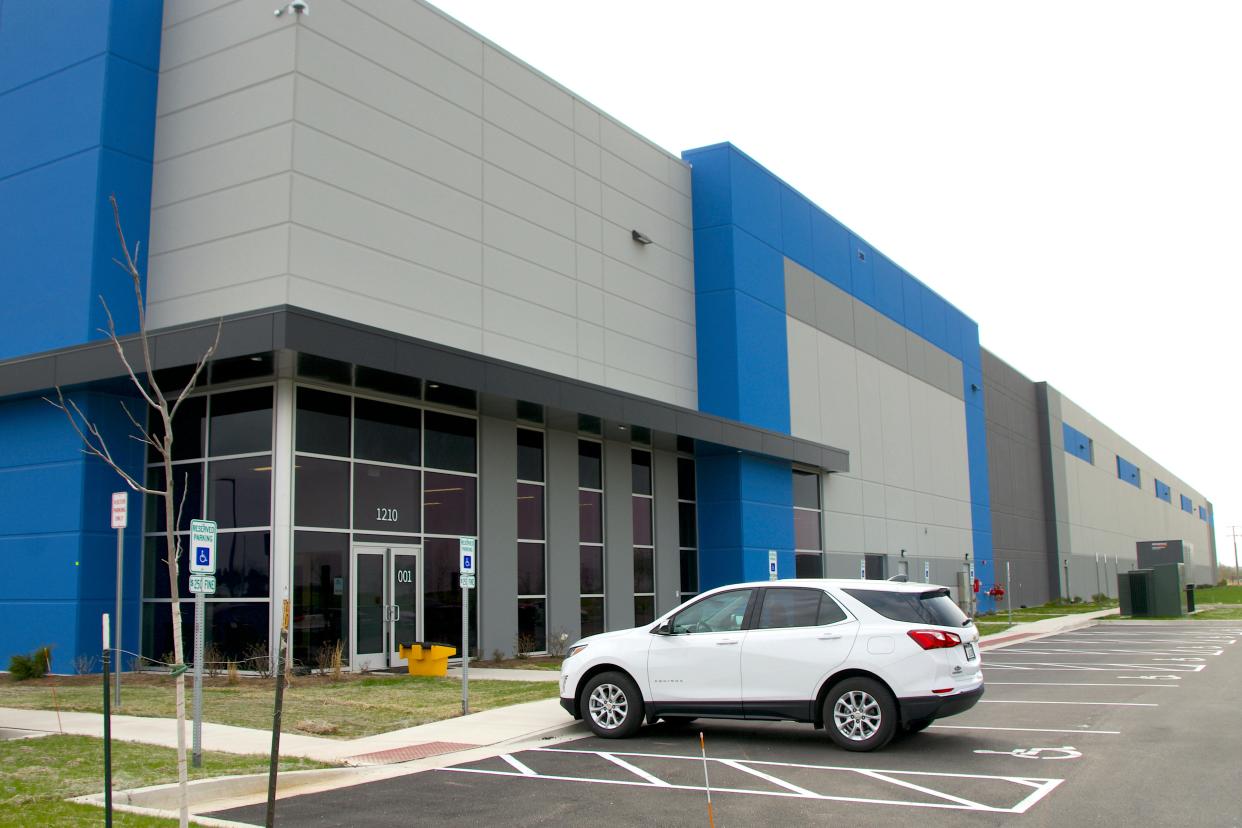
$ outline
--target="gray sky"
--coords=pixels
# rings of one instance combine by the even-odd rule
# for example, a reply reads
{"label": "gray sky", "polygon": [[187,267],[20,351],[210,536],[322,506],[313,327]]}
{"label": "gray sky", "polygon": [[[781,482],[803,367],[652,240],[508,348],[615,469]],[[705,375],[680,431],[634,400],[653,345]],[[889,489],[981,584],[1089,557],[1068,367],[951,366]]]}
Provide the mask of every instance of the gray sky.
{"label": "gray sky", "polygon": [[1229,526],[1242,523],[1242,446],[1237,427],[1242,388],[1237,366],[1242,315],[1242,2],[850,2],[698,0],[432,0],[438,6],[671,152],[729,140],[850,227],[980,323],[981,343],[1033,379],[1048,381],[1214,502],[1220,560],[1233,564]]}

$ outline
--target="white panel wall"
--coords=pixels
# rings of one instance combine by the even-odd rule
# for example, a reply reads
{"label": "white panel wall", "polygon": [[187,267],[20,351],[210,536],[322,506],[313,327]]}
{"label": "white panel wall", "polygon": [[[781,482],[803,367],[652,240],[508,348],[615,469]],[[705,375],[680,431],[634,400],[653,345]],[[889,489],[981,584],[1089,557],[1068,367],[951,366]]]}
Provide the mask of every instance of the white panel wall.
{"label": "white panel wall", "polygon": [[[686,165],[431,7],[406,0],[319,3],[310,16],[273,18],[271,5],[247,0],[227,5],[168,3],[163,37],[151,247],[151,322],[160,327],[286,303],[688,407],[698,406],[689,171]],[[646,247],[631,240],[633,228],[654,240]]]}
{"label": "white panel wall", "polygon": [[[1094,464],[1063,451],[1053,460],[1064,464],[1072,558],[1083,561],[1088,578],[1096,556],[1116,561],[1122,571],[1135,565],[1137,541],[1181,539],[1194,545],[1193,571],[1187,573],[1197,584],[1211,581],[1212,566],[1208,523],[1198,518],[1198,507],[1206,505],[1205,497],[1070,400],[1061,396],[1062,419],[1092,439],[1094,446]],[[1117,455],[1138,466],[1141,473],[1141,487],[1137,488],[1117,477]],[[1171,487],[1171,504],[1154,496],[1156,478]],[[1194,508],[1193,514],[1181,510],[1180,495],[1190,497]],[[1071,586],[1077,594],[1090,594],[1073,584],[1076,572],[1071,570]]]}
{"label": "white panel wall", "polygon": [[939,579],[972,550],[964,402],[955,397],[791,316],[788,321],[791,431],[795,436],[837,446],[850,452],[851,472],[826,475],[824,489],[825,551],[832,553],[883,553],[898,557],[904,548],[912,577],[922,578],[922,560],[934,560],[933,572]]}

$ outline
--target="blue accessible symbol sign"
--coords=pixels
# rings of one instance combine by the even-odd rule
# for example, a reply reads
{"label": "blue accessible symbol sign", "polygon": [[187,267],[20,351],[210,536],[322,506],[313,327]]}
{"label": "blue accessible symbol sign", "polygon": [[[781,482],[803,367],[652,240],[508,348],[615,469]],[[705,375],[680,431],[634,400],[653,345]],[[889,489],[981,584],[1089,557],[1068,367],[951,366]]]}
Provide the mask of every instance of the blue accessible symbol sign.
{"label": "blue accessible symbol sign", "polygon": [[214,521],[202,520],[192,520],[190,528],[190,541],[193,552],[189,562],[190,573],[211,575],[216,572],[217,525]]}

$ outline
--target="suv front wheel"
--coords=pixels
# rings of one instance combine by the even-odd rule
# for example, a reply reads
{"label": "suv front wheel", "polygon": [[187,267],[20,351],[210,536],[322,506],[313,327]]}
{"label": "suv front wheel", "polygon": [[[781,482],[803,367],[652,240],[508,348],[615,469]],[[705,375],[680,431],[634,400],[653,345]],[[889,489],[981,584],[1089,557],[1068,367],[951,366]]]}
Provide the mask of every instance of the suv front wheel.
{"label": "suv front wheel", "polygon": [[881,748],[892,739],[897,730],[897,706],[887,688],[875,680],[859,677],[843,679],[832,687],[824,700],[823,720],[829,735],[838,746],[851,751],[871,751]]}
{"label": "suv front wheel", "polygon": [[618,672],[605,672],[591,678],[583,689],[581,707],[588,725],[596,735],[605,738],[626,738],[634,735],[641,725],[643,716],[643,702],[637,686],[626,674]]}

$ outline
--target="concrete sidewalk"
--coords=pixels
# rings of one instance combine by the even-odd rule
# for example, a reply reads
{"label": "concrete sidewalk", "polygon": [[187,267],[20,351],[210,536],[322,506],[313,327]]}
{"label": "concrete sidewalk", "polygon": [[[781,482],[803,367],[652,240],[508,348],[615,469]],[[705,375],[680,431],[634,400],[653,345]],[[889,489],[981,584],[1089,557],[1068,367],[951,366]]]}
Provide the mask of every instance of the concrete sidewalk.
{"label": "concrete sidewalk", "polygon": [[[575,723],[554,698],[499,708],[352,740],[343,740],[282,732],[280,746],[281,756],[297,756],[334,764],[386,764],[485,746],[527,737],[533,738]],[[0,727],[102,737],[102,714],[52,711],[0,708]],[[271,748],[270,731],[203,722],[202,749],[237,754],[267,754]],[[175,719],[116,715],[111,718],[113,739],[172,747],[177,744]],[[187,721],[186,739],[189,744],[190,727]]]}
{"label": "concrete sidewalk", "polygon": [[1119,609],[1113,609],[1059,616],[1015,625],[1007,630],[981,637],[980,641],[981,649],[985,651],[999,649],[1019,642],[1091,626],[1100,618],[1119,615]]}

